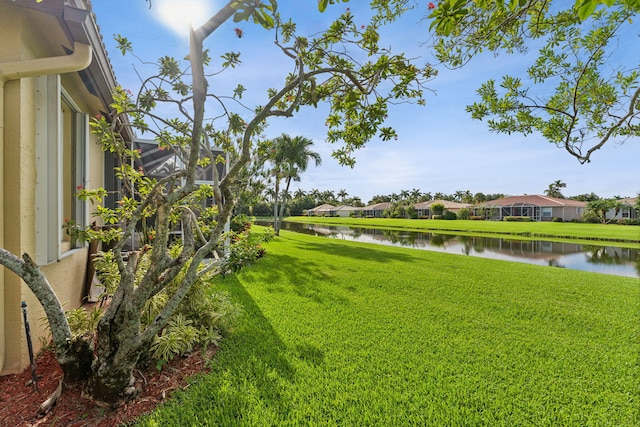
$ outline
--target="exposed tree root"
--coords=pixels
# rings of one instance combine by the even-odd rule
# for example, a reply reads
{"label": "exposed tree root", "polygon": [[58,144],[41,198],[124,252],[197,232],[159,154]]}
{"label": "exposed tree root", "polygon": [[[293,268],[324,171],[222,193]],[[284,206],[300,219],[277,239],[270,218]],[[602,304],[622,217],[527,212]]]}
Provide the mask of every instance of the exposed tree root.
{"label": "exposed tree root", "polygon": [[59,379],[59,384],[55,391],[42,403],[38,409],[37,414],[38,417],[41,417],[47,414],[53,408],[57,401],[60,397],[62,393],[63,382],[63,378]]}

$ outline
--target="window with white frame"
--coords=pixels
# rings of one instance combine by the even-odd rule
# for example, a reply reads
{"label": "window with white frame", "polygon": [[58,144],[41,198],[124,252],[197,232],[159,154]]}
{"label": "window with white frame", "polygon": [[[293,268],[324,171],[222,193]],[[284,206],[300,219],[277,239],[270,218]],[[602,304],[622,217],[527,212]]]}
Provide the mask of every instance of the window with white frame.
{"label": "window with white frame", "polygon": [[544,218],[548,218],[552,217],[553,209],[552,207],[542,207],[541,210],[541,216]]}
{"label": "window with white frame", "polygon": [[36,78],[36,249],[36,260],[38,264],[43,265],[57,261],[67,252],[82,245],[74,231],[84,227],[88,222],[85,203],[76,199],[75,193],[84,187],[87,168],[88,116],[81,112],[70,96],[62,87],[58,74]]}

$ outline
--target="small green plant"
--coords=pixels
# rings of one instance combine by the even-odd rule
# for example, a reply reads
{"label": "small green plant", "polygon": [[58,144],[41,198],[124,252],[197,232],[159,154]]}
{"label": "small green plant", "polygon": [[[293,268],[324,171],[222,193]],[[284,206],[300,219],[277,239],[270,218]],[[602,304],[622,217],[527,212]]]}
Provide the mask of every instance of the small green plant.
{"label": "small green plant", "polygon": [[108,251],[106,252],[99,252],[94,259],[96,271],[96,274],[101,284],[105,290],[103,296],[113,295],[117,286],[120,281],[120,275],[113,251]]}
{"label": "small green plant", "polygon": [[75,220],[71,219],[65,219],[62,229],[66,232],[64,233],[69,236],[72,243],[73,244],[79,241],[85,241],[90,239],[88,232],[86,228],[82,226],[77,224]]}
{"label": "small green plant", "polygon": [[245,214],[241,214],[236,216],[231,220],[230,225],[231,230],[237,233],[248,231],[251,227],[251,221],[250,217]]}
{"label": "small green plant", "polygon": [[95,330],[100,319],[103,313],[101,307],[95,306],[88,310],[82,307],[80,307],[74,310],[70,310],[65,312],[70,327],[74,335],[82,335],[86,333],[91,333]]}
{"label": "small green plant", "polygon": [[239,271],[241,267],[254,261],[264,256],[266,252],[261,244],[268,242],[274,237],[274,232],[272,228],[266,228],[264,232],[258,233],[254,233],[249,231],[240,233],[229,232],[229,236],[231,243],[228,249],[227,258],[223,270],[223,274],[230,274]]}
{"label": "small green plant", "polygon": [[191,320],[187,319],[183,314],[176,314],[168,323],[160,335],[155,338],[150,350],[153,358],[157,360],[156,368],[161,369],[163,365],[176,356],[180,356],[190,352],[198,341],[199,332]]}

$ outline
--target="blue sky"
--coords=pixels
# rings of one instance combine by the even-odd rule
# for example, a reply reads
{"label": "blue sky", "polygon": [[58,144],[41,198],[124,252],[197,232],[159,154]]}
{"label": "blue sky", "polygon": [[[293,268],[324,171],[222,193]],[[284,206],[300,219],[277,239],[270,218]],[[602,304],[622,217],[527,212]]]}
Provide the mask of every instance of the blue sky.
{"label": "blue sky", "polygon": [[[542,194],[549,184],[559,179],[568,185],[562,192],[567,196],[594,192],[602,197],[635,196],[640,190],[640,140],[630,140],[623,144],[609,144],[594,154],[591,163],[582,165],[567,153],[537,136],[506,135],[491,133],[484,123],[472,120],[464,108],[476,99],[475,90],[488,78],[499,79],[503,73],[522,74],[525,67],[523,57],[486,55],[476,58],[461,70],[443,70],[428,86],[426,108],[415,105],[391,106],[388,122],[399,134],[398,140],[386,142],[375,139],[356,154],[355,168],[341,167],[331,156],[332,146],[324,141],[326,108],[304,110],[295,118],[273,120],[266,132],[270,138],[285,133],[304,136],[314,141],[314,149],[322,155],[322,166],[310,168],[292,188],[331,190],[343,189],[367,202],[372,196],[395,193],[416,188],[426,192],[453,193],[458,190],[468,190],[473,193]],[[140,85],[137,75],[147,76],[154,70],[130,56],[123,57],[115,48],[113,34],[121,34],[132,42],[136,55],[145,61],[151,62],[164,55],[182,58],[188,54],[188,21],[200,23],[225,4],[217,0],[153,0],[151,9],[144,0],[110,0],[92,2],[118,80],[122,86],[135,92]],[[229,93],[239,82],[248,88],[244,101],[250,106],[263,104],[266,89],[278,84],[290,69],[290,65],[273,47],[273,33],[247,22],[236,23],[228,21],[206,41],[214,59],[229,51],[241,51],[244,65],[213,80],[213,91]],[[279,11],[284,16],[292,16],[301,34],[310,35],[325,28],[334,16],[349,7],[356,19],[365,23],[368,2],[360,0],[333,6],[323,15],[316,10],[316,0],[279,0]],[[385,32],[383,45],[392,47],[393,52],[405,52],[422,63],[434,61],[425,43],[428,39],[427,23],[419,20],[421,14],[411,14]],[[621,50],[628,55],[630,46],[638,46],[640,29],[635,22],[627,30],[629,37],[621,41]],[[243,29],[244,36],[240,39],[235,36],[235,27]],[[628,58],[637,64],[637,57]]]}

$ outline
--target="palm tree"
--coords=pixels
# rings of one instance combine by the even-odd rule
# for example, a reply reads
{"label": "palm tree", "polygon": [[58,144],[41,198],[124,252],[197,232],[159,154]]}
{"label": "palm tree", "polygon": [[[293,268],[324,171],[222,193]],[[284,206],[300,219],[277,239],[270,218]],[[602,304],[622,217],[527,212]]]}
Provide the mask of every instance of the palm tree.
{"label": "palm tree", "polygon": [[317,205],[319,201],[321,194],[320,190],[315,188],[311,190],[310,190],[308,194],[314,201],[315,204]]}
{"label": "palm tree", "polygon": [[419,202],[425,201],[429,201],[433,199],[431,192],[426,192],[428,193],[422,193],[418,199]]}
{"label": "palm tree", "polygon": [[275,178],[274,222],[274,230],[278,236],[282,218],[284,214],[285,203],[284,196],[281,204],[279,201],[279,192],[280,180],[284,179],[286,184],[283,196],[288,194],[290,184],[292,180],[300,181],[300,174],[306,171],[310,160],[313,160],[318,167],[321,163],[321,159],[320,154],[309,149],[313,144],[312,140],[300,136],[292,137],[286,134],[283,134],[274,140],[274,148],[272,161],[274,165],[273,171]]}
{"label": "palm tree", "polygon": [[560,180],[556,180],[556,181],[550,184],[547,190],[544,191],[545,195],[549,197],[560,198],[564,198],[564,195],[560,192],[561,188],[565,188],[566,187],[566,183],[564,183]]}
{"label": "palm tree", "polygon": [[360,198],[356,196],[355,196],[350,199],[350,205],[356,207],[363,207],[364,205],[364,204]]}
{"label": "palm tree", "polygon": [[481,203],[487,200],[487,196],[483,193],[481,192],[479,192],[474,195],[473,200],[476,203]]}
{"label": "palm tree", "polygon": [[463,191],[463,192],[461,201],[464,203],[473,203],[473,196],[469,190],[468,190]]}
{"label": "palm tree", "polygon": [[304,190],[303,190],[299,188],[299,189],[296,190],[294,194],[294,198],[299,199],[297,198],[302,198],[308,195],[307,194]]}
{"label": "palm tree", "polygon": [[410,198],[411,202],[415,203],[419,201],[422,195],[422,193],[420,189],[415,188],[411,190],[411,193]]}
{"label": "palm tree", "polygon": [[335,192],[331,190],[325,190],[320,193],[320,200],[324,203],[332,204],[336,203],[336,199]]}
{"label": "palm tree", "polygon": [[339,197],[342,203],[343,201],[343,204],[345,200],[348,195],[347,191],[344,189],[340,189],[337,194],[337,197]]}
{"label": "palm tree", "polygon": [[267,188],[263,190],[264,198],[265,202],[273,202],[275,199],[276,193],[274,188]]}

